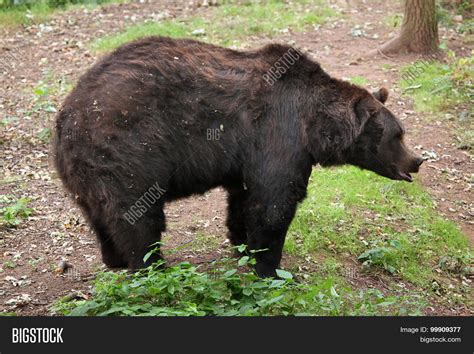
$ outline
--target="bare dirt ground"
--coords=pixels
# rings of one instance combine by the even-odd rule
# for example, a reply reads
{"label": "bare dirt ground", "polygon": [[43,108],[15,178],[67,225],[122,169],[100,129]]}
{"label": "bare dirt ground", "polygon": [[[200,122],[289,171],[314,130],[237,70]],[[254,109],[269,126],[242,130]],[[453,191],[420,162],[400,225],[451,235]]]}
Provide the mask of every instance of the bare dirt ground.
{"label": "bare dirt ground", "polygon": [[[98,58],[85,46],[90,40],[119,31],[128,25],[142,21],[185,16],[195,11],[205,16],[207,9],[183,9],[168,2],[157,1],[153,3],[113,5],[93,10],[77,10],[55,16],[49,23],[12,30],[3,30],[0,39],[0,57],[5,61],[10,53],[17,59],[9,61],[5,75],[0,75],[0,110],[3,116],[19,116],[18,120],[2,128],[0,137],[3,141],[2,162],[3,180],[10,181],[0,185],[0,193],[31,198],[35,214],[16,229],[0,229],[0,257],[2,261],[0,276],[0,311],[10,311],[22,315],[44,315],[49,313],[48,307],[60,297],[70,294],[87,297],[95,273],[103,268],[95,239],[77,207],[67,197],[49,163],[48,146],[37,138],[37,133],[44,127],[52,127],[51,116],[38,116],[28,113],[35,109],[32,90],[45,76],[46,70],[73,82]],[[410,99],[402,96],[394,84],[400,77],[399,68],[417,57],[382,57],[364,58],[365,53],[387,39],[392,30],[383,25],[383,18],[389,13],[401,12],[398,7],[381,1],[368,10],[366,5],[347,7],[342,10],[348,15],[303,33],[289,33],[277,38],[253,38],[247,45],[251,47],[274,41],[289,42],[309,52],[332,76],[341,77],[364,76],[374,89],[381,86],[389,87],[391,95],[388,105],[407,124],[409,144],[421,151],[435,152],[436,158],[427,162],[420,174],[421,180],[436,200],[439,212],[457,223],[470,239],[474,240],[474,199],[472,191],[474,164],[473,157],[455,147],[451,126],[447,123],[414,112]],[[228,252],[225,223],[225,191],[217,189],[206,194],[173,203],[167,207],[168,230],[164,238],[168,249],[194,241],[193,246],[168,255],[166,260],[173,262],[188,259],[194,263],[208,262]],[[449,37],[457,51],[468,51],[454,33],[441,29],[441,35]],[[432,314],[466,314],[466,308],[432,308]],[[361,278],[362,286],[385,287],[381,280]],[[351,29],[356,25],[361,26],[365,35],[358,37],[351,36]],[[73,267],[63,274],[57,270],[62,259]],[[58,107],[63,96],[58,95],[53,103]],[[392,69],[383,69],[383,64],[390,64]],[[211,243],[216,245],[212,251],[207,246]]]}

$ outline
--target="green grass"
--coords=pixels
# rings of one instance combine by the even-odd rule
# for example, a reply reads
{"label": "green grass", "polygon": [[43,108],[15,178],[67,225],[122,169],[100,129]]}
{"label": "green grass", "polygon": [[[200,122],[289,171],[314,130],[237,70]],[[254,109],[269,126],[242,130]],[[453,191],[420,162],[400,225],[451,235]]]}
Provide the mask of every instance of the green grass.
{"label": "green grass", "polygon": [[[97,2],[94,2],[86,0],[81,1],[51,0],[38,0],[40,1],[35,1],[28,5],[22,5],[6,7],[0,7],[0,27],[5,27],[10,28],[22,25],[31,25],[47,22],[55,12],[67,10],[80,6],[85,7],[95,7]],[[127,1],[125,0],[100,0],[99,4],[116,3],[122,3]]]}
{"label": "green grass", "polygon": [[[435,112],[449,109],[456,105],[468,103],[474,101],[474,53],[468,57],[456,58],[453,52],[448,52],[448,63],[436,61],[418,61],[402,69],[404,74],[400,83],[406,94],[408,94],[415,100],[415,108],[420,111],[429,112]],[[414,74],[411,76],[407,76],[410,71]]]}
{"label": "green grass", "polygon": [[393,69],[395,66],[393,64],[387,63],[385,63],[381,65],[381,68],[386,71]]}
{"label": "green grass", "polygon": [[438,117],[446,116],[447,111],[457,125],[458,147],[468,150],[474,150],[474,107],[472,103],[474,99],[474,51],[469,57],[456,57],[453,51],[448,51],[446,62],[420,60],[403,68],[402,80],[398,81],[404,92],[405,96],[409,96],[413,99],[416,110],[433,114]]}
{"label": "green grass", "polygon": [[349,79],[350,82],[356,85],[363,86],[367,85],[368,84],[368,80],[365,78],[361,76],[354,76]]}
{"label": "green grass", "polygon": [[[463,33],[470,35],[473,35],[474,33],[474,19],[464,19],[462,23],[458,26],[458,32]],[[472,42],[472,38],[471,36],[471,40]]]}
{"label": "green grass", "polygon": [[158,35],[176,38],[185,37],[189,37],[191,34],[191,29],[199,27],[199,24],[204,21],[200,19],[192,19],[187,22],[175,20],[173,21],[167,20],[160,22],[147,23],[130,27],[120,34],[114,35],[106,36],[94,42],[91,47],[98,51],[106,51],[111,50],[125,43],[147,36]]}
{"label": "green grass", "polygon": [[15,7],[11,8],[1,9],[0,12],[0,27],[15,27],[21,25],[29,25],[37,23],[41,23],[47,21],[54,10],[46,4],[42,2],[38,2],[40,3],[36,3],[29,8],[22,6]]}
{"label": "green grass", "polygon": [[328,18],[337,16],[336,12],[329,8],[320,0],[303,1],[287,3],[277,0],[265,2],[248,2],[244,5],[237,5],[232,2],[223,4],[215,8],[209,9],[209,17],[193,17],[183,20],[165,20],[160,22],[139,24],[128,28],[123,32],[116,35],[106,36],[92,43],[92,48],[98,51],[108,51],[130,41],[146,36],[157,35],[173,37],[186,37],[197,38],[205,41],[227,46],[233,45],[238,46],[250,36],[274,36],[290,28],[294,31],[301,31],[309,26],[325,22]]}
{"label": "green grass", "polygon": [[385,24],[387,26],[391,28],[396,28],[400,27],[403,21],[403,14],[395,14],[387,16],[386,16],[383,21]]}
{"label": "green grass", "polygon": [[331,262],[342,263],[348,259],[358,259],[363,269],[369,272],[382,273],[389,277],[396,277],[423,289],[429,289],[433,280],[452,275],[442,269],[442,259],[449,259],[458,264],[458,276],[464,276],[469,273],[469,266],[472,259],[472,251],[466,238],[454,223],[439,216],[434,208],[434,203],[427,192],[416,182],[411,184],[403,182],[391,181],[367,171],[362,171],[352,166],[335,169],[318,169],[313,172],[308,191],[308,197],[300,207],[290,229],[285,248],[287,252],[295,256],[304,257],[308,255],[318,258],[328,258]]}

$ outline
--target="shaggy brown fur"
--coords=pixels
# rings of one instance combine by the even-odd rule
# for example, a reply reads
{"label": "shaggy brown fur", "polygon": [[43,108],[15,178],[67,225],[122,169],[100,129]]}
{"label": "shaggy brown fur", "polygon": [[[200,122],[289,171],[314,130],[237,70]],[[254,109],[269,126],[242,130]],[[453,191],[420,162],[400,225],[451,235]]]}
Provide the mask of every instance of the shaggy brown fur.
{"label": "shaggy brown fur", "polygon": [[297,51],[287,46],[272,44],[257,50],[242,52],[189,40],[178,40],[160,37],[150,37],[124,45],[94,65],[79,81],[77,86],[65,101],[57,119],[55,142],[55,162],[61,178],[89,219],[100,240],[104,262],[111,267],[126,266],[134,270],[157,260],[159,254],[144,263],[143,258],[150,244],[157,242],[165,228],[164,203],[222,185],[228,192],[228,217],[229,237],[233,244],[247,243],[250,249],[269,249],[257,254],[256,272],[261,276],[273,276],[279,264],[286,232],[299,202],[305,197],[308,180],[313,165],[318,163],[325,166],[350,163],[376,172],[389,178],[411,180],[410,172],[416,172],[422,161],[406,149],[402,139],[404,132],[401,122],[383,106],[388,91],[382,90],[372,95],[363,88],[332,78],[315,62],[300,53],[296,61],[279,72],[279,78],[271,86],[264,78],[289,50]]}

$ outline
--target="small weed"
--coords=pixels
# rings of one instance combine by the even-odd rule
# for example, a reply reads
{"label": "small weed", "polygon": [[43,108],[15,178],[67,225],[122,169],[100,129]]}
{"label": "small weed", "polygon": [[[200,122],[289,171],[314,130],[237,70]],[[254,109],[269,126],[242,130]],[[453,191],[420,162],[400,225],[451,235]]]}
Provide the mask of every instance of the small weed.
{"label": "small weed", "polygon": [[474,35],[474,19],[465,19],[459,26],[457,30],[459,33],[472,35],[473,33]]}
{"label": "small weed", "polygon": [[50,94],[50,87],[42,82],[33,89],[34,99],[34,105],[33,112],[40,112],[40,111],[48,113],[56,113],[57,111],[53,104],[51,102],[49,98]]}
{"label": "small weed", "polygon": [[52,134],[51,129],[49,128],[43,128],[43,129],[39,131],[37,135],[38,139],[40,139],[43,143],[47,143],[50,141]]}
{"label": "small weed", "polygon": [[361,76],[354,76],[349,79],[350,82],[356,85],[363,86],[368,84],[368,80],[365,78]]}
{"label": "small weed", "polygon": [[396,28],[400,27],[403,21],[403,14],[395,14],[393,15],[387,16],[384,21],[386,25],[392,28]]}
{"label": "small weed", "polygon": [[378,247],[372,248],[362,253],[358,258],[363,264],[365,266],[380,266],[387,271],[392,274],[397,273],[397,260],[400,256],[399,254],[402,250],[401,243],[397,240],[390,240],[387,246]]}
{"label": "small weed", "polygon": [[7,268],[13,269],[18,265],[15,262],[11,261],[8,260],[8,261],[3,262],[3,266]]}
{"label": "small weed", "polygon": [[22,219],[26,219],[33,213],[33,209],[28,207],[29,199],[25,198],[16,199],[12,197],[3,195],[0,198],[0,225],[4,225],[8,227],[15,227],[19,225],[22,221]]}
{"label": "small weed", "polygon": [[381,65],[382,69],[386,71],[393,69],[395,66],[393,64],[387,63],[385,63]]}
{"label": "small weed", "polygon": [[18,121],[18,118],[16,117],[11,116],[7,116],[0,121],[0,125],[3,126],[7,126],[13,123]]}

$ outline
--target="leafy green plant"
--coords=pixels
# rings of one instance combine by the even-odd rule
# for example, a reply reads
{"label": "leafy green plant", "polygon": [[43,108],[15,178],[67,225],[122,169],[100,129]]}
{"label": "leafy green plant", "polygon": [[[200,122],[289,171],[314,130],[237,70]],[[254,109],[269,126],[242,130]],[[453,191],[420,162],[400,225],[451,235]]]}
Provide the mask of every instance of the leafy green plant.
{"label": "leafy green plant", "polygon": [[[111,315],[193,316],[216,315],[223,316],[246,315],[259,315],[270,314],[274,312],[288,312],[290,304],[285,297],[285,291],[292,287],[291,279],[280,280],[276,279],[260,280],[255,274],[246,272],[240,274],[236,268],[229,269],[224,266],[226,262],[214,263],[215,268],[211,273],[199,271],[197,266],[184,262],[161,270],[162,263],[158,263],[134,274],[123,272],[116,273],[108,272],[100,274],[95,284],[94,299],[68,302],[62,300],[54,306],[54,312],[72,315],[96,315],[100,316]],[[239,262],[240,266],[244,266],[247,262],[244,255]]]}
{"label": "leafy green plant", "polygon": [[362,262],[364,266],[379,266],[381,267],[390,273],[393,274],[397,272],[397,263],[398,255],[397,253],[401,251],[401,243],[396,240],[391,240],[388,242],[388,246],[376,247],[368,250],[359,255],[358,260]]}
{"label": "leafy green plant", "polygon": [[36,86],[33,90],[34,96],[34,106],[33,111],[36,112],[42,111],[48,113],[56,113],[57,111],[53,104],[49,100],[50,91],[50,87],[45,84],[44,85],[41,81],[40,85]]}
{"label": "leafy green plant", "polygon": [[28,207],[29,199],[25,198],[21,198],[16,200],[11,197],[2,195],[0,198],[0,223],[8,227],[16,227],[21,223],[22,219],[26,219],[33,213],[33,209]]}
{"label": "leafy green plant", "polygon": [[457,274],[461,274],[468,275],[473,273],[474,269],[471,265],[472,265],[473,256],[469,254],[456,254],[454,255],[446,255],[441,257],[438,264],[439,268],[447,272]]}
{"label": "leafy green plant", "polygon": [[[52,313],[75,316],[106,316],[110,315],[121,316],[256,316],[283,315],[347,315],[410,314],[420,314],[424,305],[420,302],[409,301],[404,297],[388,297],[376,290],[359,290],[355,292],[350,288],[336,284],[330,276],[323,280],[314,278],[308,283],[297,283],[290,272],[281,269],[277,270],[278,279],[260,279],[253,273],[246,270],[246,265],[253,265],[255,260],[251,252],[236,260],[227,258],[211,263],[206,270],[186,262],[163,268],[163,262],[159,262],[147,268],[132,274],[125,272],[100,272],[95,283],[92,298],[83,300],[68,296],[55,303],[52,308]],[[244,252],[245,247],[239,247],[239,251]],[[151,251],[145,258],[151,256]]]}

